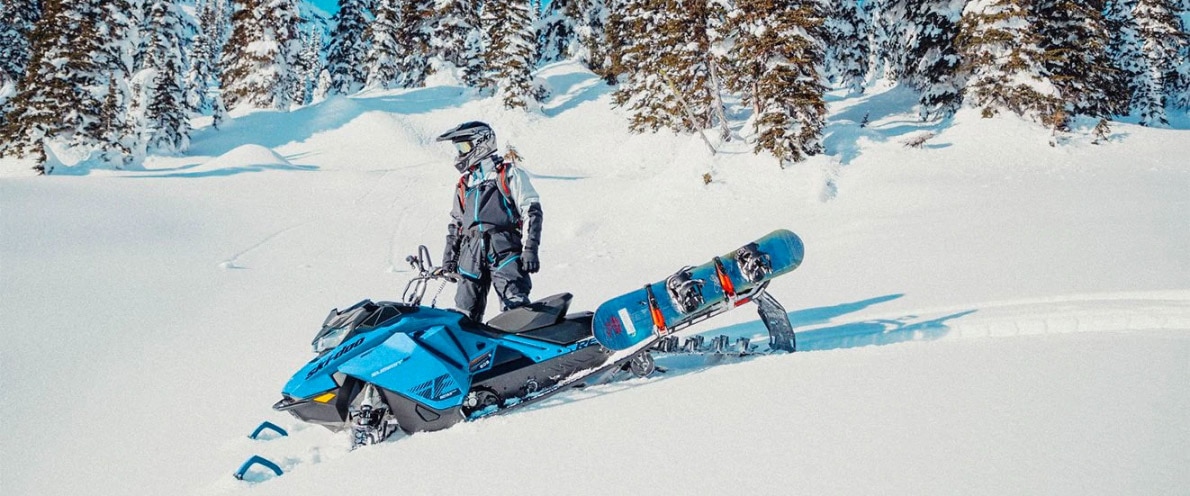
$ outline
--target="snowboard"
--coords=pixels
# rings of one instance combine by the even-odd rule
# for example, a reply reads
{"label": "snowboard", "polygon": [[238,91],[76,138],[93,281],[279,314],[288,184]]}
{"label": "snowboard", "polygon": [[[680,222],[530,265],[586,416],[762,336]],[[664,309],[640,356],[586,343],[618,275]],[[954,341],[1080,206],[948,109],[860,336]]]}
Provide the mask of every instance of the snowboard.
{"label": "snowboard", "polygon": [[746,303],[772,279],[796,269],[804,258],[804,245],[797,235],[787,230],[777,230],[757,240],[698,266],[684,267],[665,279],[607,301],[597,307],[592,324],[593,334],[604,347],[614,350],[627,349],[644,341],[663,337],[678,329]]}

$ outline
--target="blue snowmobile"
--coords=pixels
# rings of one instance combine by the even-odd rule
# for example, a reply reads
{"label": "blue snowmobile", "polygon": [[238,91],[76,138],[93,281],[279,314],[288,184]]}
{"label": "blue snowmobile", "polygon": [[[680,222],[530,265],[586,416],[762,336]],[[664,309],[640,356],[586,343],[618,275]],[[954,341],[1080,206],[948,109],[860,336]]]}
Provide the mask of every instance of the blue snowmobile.
{"label": "blue snowmobile", "polygon": [[[458,277],[433,266],[426,246],[421,246],[417,255],[406,259],[418,273],[404,288],[403,302],[362,301],[343,310],[331,310],[312,342],[315,356],[284,385],[282,398],[272,408],[288,412],[300,420],[351,433],[352,448],[380,442],[399,430],[408,433],[439,430],[465,420],[473,420],[537,402],[563,390],[610,381],[625,375],[644,377],[657,370],[650,350],[673,351],[675,337],[658,335],[631,349],[615,351],[604,346],[593,336],[593,312],[568,313],[572,295],[564,292],[502,313],[485,324],[473,321],[460,312],[435,308],[434,304],[444,285]],[[767,283],[739,296],[757,302],[762,319],[771,334],[770,348],[793,352],[793,332],[783,308],[763,290]],[[421,304],[428,285],[441,282],[429,307]],[[734,307],[726,304],[721,311]]]}

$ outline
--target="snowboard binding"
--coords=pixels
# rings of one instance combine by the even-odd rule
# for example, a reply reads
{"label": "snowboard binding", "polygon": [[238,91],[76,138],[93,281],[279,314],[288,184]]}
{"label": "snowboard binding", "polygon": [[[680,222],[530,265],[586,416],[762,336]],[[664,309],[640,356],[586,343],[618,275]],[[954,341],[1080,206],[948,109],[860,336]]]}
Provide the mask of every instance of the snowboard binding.
{"label": "snowboard binding", "polygon": [[756,243],[750,243],[737,250],[736,256],[738,265],[745,278],[751,282],[758,282],[765,278],[772,270],[771,261],[771,257],[762,251]]}
{"label": "snowboard binding", "polygon": [[666,283],[666,289],[671,299],[682,313],[690,313],[704,304],[704,298],[701,291],[705,281],[691,278],[691,271],[692,267],[688,266],[667,278]]}

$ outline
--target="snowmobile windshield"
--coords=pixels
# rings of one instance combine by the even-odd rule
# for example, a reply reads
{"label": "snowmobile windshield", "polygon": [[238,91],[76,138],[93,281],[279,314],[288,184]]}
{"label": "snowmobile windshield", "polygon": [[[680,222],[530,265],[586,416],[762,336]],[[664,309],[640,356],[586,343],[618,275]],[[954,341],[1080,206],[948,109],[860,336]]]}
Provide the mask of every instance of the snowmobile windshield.
{"label": "snowmobile windshield", "polygon": [[358,331],[363,332],[376,327],[402,315],[401,305],[389,302],[374,303],[369,300],[364,300],[342,311],[332,310],[326,318],[320,330],[315,336],[312,342],[313,352],[317,354],[321,354],[340,345],[343,341]]}
{"label": "snowmobile windshield", "polygon": [[314,354],[320,354],[336,347],[345,339],[349,332],[349,327],[339,327],[322,330],[312,343]]}

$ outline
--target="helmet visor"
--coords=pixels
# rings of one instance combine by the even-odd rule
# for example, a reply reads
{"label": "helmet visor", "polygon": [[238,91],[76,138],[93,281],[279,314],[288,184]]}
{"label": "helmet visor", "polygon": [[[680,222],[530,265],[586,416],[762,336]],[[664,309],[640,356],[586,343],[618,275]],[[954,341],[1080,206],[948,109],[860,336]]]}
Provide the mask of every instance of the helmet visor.
{"label": "helmet visor", "polygon": [[465,155],[473,149],[473,144],[469,141],[456,141],[453,143],[460,156]]}

